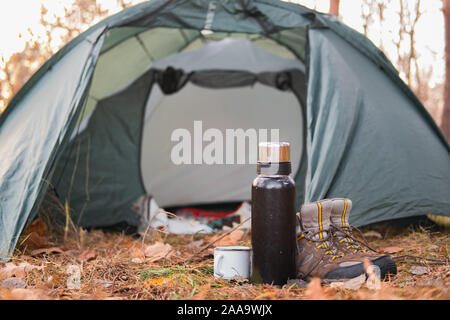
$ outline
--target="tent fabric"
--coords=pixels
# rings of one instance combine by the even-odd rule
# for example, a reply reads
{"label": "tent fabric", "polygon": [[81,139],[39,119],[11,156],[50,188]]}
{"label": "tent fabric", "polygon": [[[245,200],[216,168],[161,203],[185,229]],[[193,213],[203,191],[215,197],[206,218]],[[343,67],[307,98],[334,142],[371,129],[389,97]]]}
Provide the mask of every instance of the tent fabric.
{"label": "tent fabric", "polygon": [[[127,9],[100,22],[70,42],[44,64],[13,98],[0,117],[0,249],[0,258],[7,259],[13,251],[22,230],[35,216],[50,183],[63,202],[68,201],[73,209],[74,221],[85,225],[108,225],[118,221],[136,222],[139,218],[129,207],[135,196],[146,192],[140,166],[142,132],[146,114],[146,107],[152,88],[159,85],[156,79],[168,68],[154,69],[151,65],[172,55],[201,49],[208,44],[217,45],[222,39],[246,39],[260,50],[252,59],[275,61],[280,57],[304,66],[305,71],[273,72],[221,69],[230,87],[248,85],[252,80],[253,86],[269,85],[271,89],[296,96],[302,117],[297,117],[303,130],[303,147],[295,179],[297,186],[297,205],[327,197],[350,197],[354,203],[350,222],[357,226],[379,221],[424,214],[450,215],[450,175],[449,146],[441,131],[415,95],[399,77],[398,73],[383,53],[366,38],[329,15],[319,13],[296,4],[271,0],[152,0]],[[188,77],[185,87],[176,85],[174,94],[181,93],[186,86],[208,83],[208,76],[218,80],[218,69],[198,72],[181,71],[180,75]],[[114,211],[106,208],[107,201],[115,201]],[[249,66],[259,66],[259,62],[247,61]],[[99,171],[92,172],[88,169],[95,164]],[[93,147],[97,156],[91,153]]]}
{"label": "tent fabric", "polygon": [[[37,199],[41,196],[41,190],[47,186],[49,169],[55,155],[55,148],[62,143],[66,132],[70,131],[71,122],[74,118],[90,79],[101,44],[100,32],[93,35],[81,43],[57,63],[57,67],[45,73],[44,77],[30,91],[16,108],[9,114],[8,121],[4,122],[0,128],[0,158],[0,256],[4,257],[12,251],[17,240],[28,219]],[[43,108],[38,107],[43,102]]]}
{"label": "tent fabric", "polygon": [[264,51],[255,46],[247,39],[233,39],[227,38],[223,40],[208,44],[199,49],[192,51],[183,52],[179,54],[174,54],[162,59],[156,61],[152,64],[152,68],[157,69],[166,69],[168,66],[176,69],[181,69],[186,72],[217,69],[247,71],[251,73],[272,72],[277,72],[281,70],[298,69],[304,72],[305,68],[298,60],[290,59],[285,59]]}
{"label": "tent fabric", "polygon": [[[307,109],[309,133],[308,139],[309,169],[306,190],[306,200],[339,197],[348,197],[352,199],[355,210],[364,206],[367,213],[362,215],[353,214],[351,222],[355,225],[362,225],[384,220],[383,216],[399,218],[426,213],[438,212],[448,215],[450,207],[449,193],[450,189],[450,162],[448,149],[433,132],[433,128],[421,117],[418,109],[411,106],[411,102],[391,80],[387,80],[384,73],[355,49],[347,45],[344,40],[329,30],[310,30],[310,45],[310,72]],[[336,109],[334,101],[339,101],[344,107],[340,110]]]}

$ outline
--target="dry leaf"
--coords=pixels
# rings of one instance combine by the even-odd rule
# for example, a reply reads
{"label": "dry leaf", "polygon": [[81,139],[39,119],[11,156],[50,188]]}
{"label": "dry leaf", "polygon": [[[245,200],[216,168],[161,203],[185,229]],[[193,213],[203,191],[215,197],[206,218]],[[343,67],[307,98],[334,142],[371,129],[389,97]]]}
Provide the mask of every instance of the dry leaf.
{"label": "dry leaf", "polygon": [[144,252],[144,248],[143,250],[142,246],[137,246],[135,245],[131,247],[131,254],[132,258],[137,259],[139,259],[143,261],[145,257]]}
{"label": "dry leaf", "polygon": [[25,229],[24,234],[26,234],[34,232],[40,236],[44,237],[47,236],[48,230],[48,229],[45,223],[42,219],[39,218],[35,220]]}
{"label": "dry leaf", "polygon": [[157,242],[152,245],[148,245],[145,249],[144,251],[145,257],[146,257],[148,262],[154,262],[160,260],[164,258],[169,258],[173,253],[172,246],[169,244],[165,244],[161,242]]}
{"label": "dry leaf", "polygon": [[111,296],[113,297],[107,297],[102,300],[127,300],[127,297],[115,296]]}
{"label": "dry leaf", "polygon": [[241,240],[244,234],[244,231],[240,230],[236,230],[234,231],[228,235],[232,241],[236,242],[237,243]]}
{"label": "dry leaf", "polygon": [[6,263],[6,264],[4,268],[0,269],[0,279],[15,277],[21,278],[25,277],[26,273],[27,273],[35,269],[41,269],[42,267],[35,266],[30,264],[26,262],[23,262],[16,266],[14,263]]}
{"label": "dry leaf", "polygon": [[93,260],[97,257],[96,253],[94,249],[89,249],[89,248],[85,250],[76,258],[81,262],[87,262]]}
{"label": "dry leaf", "polygon": [[63,254],[64,252],[63,250],[57,247],[50,247],[52,248],[47,248],[34,250],[31,252],[31,256],[36,256],[41,254],[45,254],[58,253]]}
{"label": "dry leaf", "polygon": [[374,231],[369,231],[367,232],[366,232],[362,235],[367,239],[382,239],[382,235],[378,232]]}
{"label": "dry leaf", "polygon": [[47,236],[48,230],[46,225],[42,219],[37,219],[31,223],[23,233],[22,239],[20,245],[27,248],[27,249],[32,250],[38,249],[46,246],[48,242]]}
{"label": "dry leaf", "polygon": [[170,282],[170,278],[157,278],[155,279],[147,279],[145,282],[146,285],[152,285],[156,286],[166,284]]}
{"label": "dry leaf", "polygon": [[352,290],[356,291],[360,289],[365,282],[366,280],[366,276],[365,274],[361,274],[360,276],[344,281],[343,285],[345,289],[350,290]]}
{"label": "dry leaf", "polygon": [[20,244],[20,245],[28,250],[34,250],[47,246],[48,242],[46,237],[41,236],[35,232],[34,232],[27,234],[24,238],[24,239]]}
{"label": "dry leaf", "polygon": [[344,282],[333,282],[328,285],[332,288],[340,289],[344,289]]}
{"label": "dry leaf", "polygon": [[397,253],[403,250],[403,248],[398,246],[392,246],[390,247],[382,248],[380,251],[384,253],[392,254]]}
{"label": "dry leaf", "polygon": [[94,279],[93,282],[100,285],[104,288],[108,288],[112,287],[113,283],[110,281],[99,279]]}
{"label": "dry leaf", "polygon": [[289,287],[296,286],[294,287],[301,288],[307,288],[307,282],[301,279],[289,279],[287,282],[286,286]]}
{"label": "dry leaf", "polygon": [[[240,240],[243,238],[244,232],[244,231],[237,229],[232,232],[228,235],[221,239],[215,243],[214,242],[214,246],[234,246],[238,245]],[[210,239],[212,243],[214,241],[223,235],[216,235]]]}
{"label": "dry leaf", "polygon": [[199,239],[201,240],[194,241],[188,244],[188,247],[191,248],[199,248],[204,242],[204,240],[203,239]]}
{"label": "dry leaf", "polygon": [[380,290],[381,288],[381,272],[380,268],[376,265],[374,265],[368,260],[370,259],[365,258],[364,261],[364,269],[367,275],[367,280],[366,284],[368,289],[373,290]]}
{"label": "dry leaf", "polygon": [[326,298],[326,294],[324,290],[321,285],[321,280],[318,278],[313,278],[308,284],[307,288],[305,292],[307,299],[312,300],[325,300]]}
{"label": "dry leaf", "polygon": [[428,273],[431,271],[428,268],[420,266],[414,266],[410,268],[410,273],[414,275],[423,275]]}
{"label": "dry leaf", "polygon": [[15,278],[8,278],[0,282],[0,288],[5,288],[9,289],[18,288],[26,288],[26,284],[24,280],[21,278],[13,277]]}
{"label": "dry leaf", "polygon": [[140,264],[144,262],[141,258],[134,258],[130,261],[137,264]]}

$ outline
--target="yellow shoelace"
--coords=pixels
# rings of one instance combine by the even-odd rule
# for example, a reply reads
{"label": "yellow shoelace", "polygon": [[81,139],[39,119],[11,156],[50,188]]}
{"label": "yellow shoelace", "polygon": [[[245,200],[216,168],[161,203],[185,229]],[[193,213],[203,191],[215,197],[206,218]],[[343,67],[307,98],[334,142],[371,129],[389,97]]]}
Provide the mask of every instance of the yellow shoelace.
{"label": "yellow shoelace", "polygon": [[[328,248],[329,248],[325,241],[320,244],[321,245],[316,246],[317,249]],[[332,260],[336,260],[335,259],[340,257],[344,257],[344,253],[341,253],[337,255],[336,254],[332,256]],[[325,253],[325,255],[334,254],[336,250],[327,250]],[[296,240],[300,240],[304,238],[305,236],[306,235],[302,234],[296,238],[298,239]],[[314,242],[311,240],[307,240],[311,243]]]}

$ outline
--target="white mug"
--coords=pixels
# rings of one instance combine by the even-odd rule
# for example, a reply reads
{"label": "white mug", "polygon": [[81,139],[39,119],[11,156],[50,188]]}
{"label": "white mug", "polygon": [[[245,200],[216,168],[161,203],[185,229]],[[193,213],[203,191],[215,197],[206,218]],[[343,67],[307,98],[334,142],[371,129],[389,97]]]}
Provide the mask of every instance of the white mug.
{"label": "white mug", "polygon": [[252,261],[252,247],[234,246],[222,246],[214,248],[214,274],[215,278],[230,279],[234,277],[241,277],[245,279],[251,279],[252,275],[252,270],[253,266]]}

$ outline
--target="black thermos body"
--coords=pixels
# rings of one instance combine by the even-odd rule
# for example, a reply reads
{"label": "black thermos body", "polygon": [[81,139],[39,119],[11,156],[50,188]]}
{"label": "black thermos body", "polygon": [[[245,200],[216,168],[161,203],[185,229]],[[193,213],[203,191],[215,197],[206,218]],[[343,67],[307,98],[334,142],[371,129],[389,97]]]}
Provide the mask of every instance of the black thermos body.
{"label": "black thermos body", "polygon": [[253,252],[253,283],[267,283],[277,285],[285,285],[287,280],[295,278],[295,253],[296,241],[295,232],[296,196],[295,183],[291,177],[290,148],[289,142],[275,143],[261,142],[259,146],[259,157],[257,167],[257,176],[252,185],[252,204],[251,237]]}

